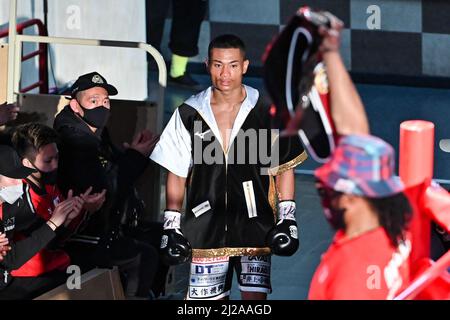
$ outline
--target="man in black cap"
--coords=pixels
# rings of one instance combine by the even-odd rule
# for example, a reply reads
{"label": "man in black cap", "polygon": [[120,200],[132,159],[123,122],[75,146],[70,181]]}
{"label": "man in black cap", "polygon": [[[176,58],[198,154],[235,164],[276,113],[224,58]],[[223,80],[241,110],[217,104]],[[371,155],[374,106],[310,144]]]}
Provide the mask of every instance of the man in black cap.
{"label": "man in black cap", "polygon": [[[79,232],[80,243],[72,243],[72,248],[67,248],[73,260],[85,270],[98,266],[103,267],[107,266],[118,265],[124,277],[131,279],[130,273],[136,272],[136,266],[128,267],[138,263],[135,258],[141,253],[149,259],[157,260],[157,252],[150,245],[141,250],[131,238],[122,236],[119,228],[124,206],[134,194],[133,186],[138,177],[143,173],[149,162],[148,158],[158,138],[149,131],[145,130],[136,135],[130,144],[124,144],[126,150],[121,150],[112,143],[106,128],[110,112],[110,96],[119,93],[115,87],[107,83],[106,79],[97,72],[92,72],[79,77],[70,89],[71,98],[69,103],[55,118],[54,127],[60,136],[60,163],[58,171],[58,184],[64,193],[70,188],[74,189],[75,194],[80,194],[90,186],[94,187],[92,192],[101,192],[106,189],[106,201],[100,210],[92,215],[85,228]],[[151,273],[155,270],[153,266],[146,266],[147,273]],[[128,287],[127,294],[132,295],[131,291],[137,291]],[[150,276],[149,282],[153,281]]]}
{"label": "man in black cap", "polygon": [[79,77],[70,90],[71,97],[69,103],[55,118],[54,127],[58,132],[62,141],[61,148],[60,185],[63,190],[73,186],[76,193],[80,193],[92,184],[96,193],[108,188],[108,171],[113,163],[118,164],[118,184],[119,191],[130,186],[145,169],[148,163],[148,157],[158,139],[148,130],[141,131],[133,140],[131,145],[125,144],[126,150],[122,153],[111,142],[106,126],[110,113],[110,96],[119,93],[115,87],[107,83],[106,79],[96,72],[92,72]]}
{"label": "man in black cap", "polygon": [[16,151],[8,146],[0,146],[0,250],[1,254],[0,265],[0,299],[30,299],[49,290],[63,282],[67,276],[65,270],[57,271],[37,277],[19,277],[13,272],[22,266],[36,254],[50,243],[56,236],[55,230],[80,213],[83,202],[79,197],[74,197],[58,204],[55,208],[50,219],[46,221],[35,214],[29,205],[30,200],[24,192],[25,187],[21,180],[37,171],[22,165]]}

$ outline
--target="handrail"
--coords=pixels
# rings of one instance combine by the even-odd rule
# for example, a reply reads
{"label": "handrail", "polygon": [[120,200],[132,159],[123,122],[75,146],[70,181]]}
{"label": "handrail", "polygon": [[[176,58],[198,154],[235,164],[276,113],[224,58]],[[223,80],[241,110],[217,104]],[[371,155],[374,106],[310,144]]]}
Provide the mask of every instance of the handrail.
{"label": "handrail", "polygon": [[7,90],[7,102],[10,103],[14,102],[15,100],[12,89],[12,85],[14,76],[14,71],[11,67],[11,62],[15,60],[16,37],[16,33],[17,33],[16,29],[17,7],[17,0],[11,0],[10,3],[9,31],[9,36],[8,43],[9,41],[8,58],[8,68],[7,81],[8,85]]}
{"label": "handrail", "polygon": [[[27,92],[35,88],[39,87],[39,92],[44,94],[49,92],[48,81],[48,53],[47,49],[48,45],[45,43],[39,43],[39,49],[30,53],[24,56],[22,53],[21,62],[26,61],[35,57],[35,56],[39,56],[39,81],[36,82],[24,88],[20,89],[20,92],[23,93]],[[16,30],[17,34],[23,34],[24,29],[37,25],[38,29],[38,34],[41,36],[47,36],[48,34],[47,30],[41,20],[37,19],[31,19],[16,25]],[[8,37],[10,33],[9,28],[8,30],[0,31],[0,38]]]}
{"label": "handrail", "polygon": [[[40,35],[47,35],[47,31],[41,20],[37,19],[31,19],[25,21],[18,24],[16,24],[16,29],[19,34],[22,34],[23,30],[34,25],[38,26],[38,30]],[[0,38],[8,37],[9,33],[9,29],[5,29],[5,30],[0,31]]]}
{"label": "handrail", "polygon": [[[164,107],[164,91],[167,84],[167,72],[166,65],[162,56],[154,47],[146,43],[138,42],[91,39],[66,38],[23,35],[16,35],[16,46],[15,50],[21,50],[23,42],[55,44],[78,45],[96,46],[109,47],[135,48],[144,50],[154,58],[158,67],[158,71],[159,93],[157,103],[157,121],[156,130],[159,134],[162,130]],[[8,83],[8,91],[13,90],[7,94],[13,94],[19,92],[19,86],[21,74],[21,62],[17,55],[14,58],[14,73],[12,83]]]}

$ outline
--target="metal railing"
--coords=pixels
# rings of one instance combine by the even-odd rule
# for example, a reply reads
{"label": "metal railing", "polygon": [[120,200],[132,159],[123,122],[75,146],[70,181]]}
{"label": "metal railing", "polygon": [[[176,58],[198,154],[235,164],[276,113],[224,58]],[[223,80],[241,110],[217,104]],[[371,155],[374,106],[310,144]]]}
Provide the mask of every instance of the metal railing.
{"label": "metal railing", "polygon": [[20,88],[21,68],[21,55],[15,54],[22,51],[22,43],[26,42],[42,44],[54,44],[77,45],[112,47],[133,48],[144,50],[156,61],[158,68],[158,75],[159,89],[157,101],[157,109],[156,130],[159,134],[162,130],[164,109],[164,93],[167,83],[167,70],[166,65],[162,56],[154,47],[146,43],[138,42],[120,41],[116,41],[93,39],[86,39],[68,38],[41,36],[19,35],[16,33],[17,25],[16,21],[17,13],[17,0],[10,0],[9,38],[8,69],[7,101],[10,103],[17,101],[17,95],[21,92]]}
{"label": "metal railing", "polygon": [[[45,94],[49,92],[48,79],[48,45],[45,43],[39,43],[39,49],[30,53],[26,55],[21,54],[21,62],[29,60],[39,55],[39,80],[36,82],[24,88],[20,88],[20,93],[25,93],[39,87],[39,93]],[[22,34],[25,29],[33,26],[37,26],[38,30],[38,34],[41,36],[47,36],[48,34],[47,30],[42,21],[38,19],[33,19],[17,24],[16,29],[17,34]],[[0,38],[4,38],[9,36],[9,30],[0,31]]]}

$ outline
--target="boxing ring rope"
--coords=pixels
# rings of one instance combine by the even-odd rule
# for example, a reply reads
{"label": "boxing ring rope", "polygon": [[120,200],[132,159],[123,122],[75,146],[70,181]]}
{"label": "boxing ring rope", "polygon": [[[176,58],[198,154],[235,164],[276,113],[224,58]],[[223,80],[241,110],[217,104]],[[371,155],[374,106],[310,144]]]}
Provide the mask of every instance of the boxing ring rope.
{"label": "boxing ring rope", "polygon": [[446,272],[450,265],[450,251],[446,251],[448,252],[438,260],[429,268],[409,285],[406,289],[393,299],[395,300],[412,300],[423,290],[437,278]]}

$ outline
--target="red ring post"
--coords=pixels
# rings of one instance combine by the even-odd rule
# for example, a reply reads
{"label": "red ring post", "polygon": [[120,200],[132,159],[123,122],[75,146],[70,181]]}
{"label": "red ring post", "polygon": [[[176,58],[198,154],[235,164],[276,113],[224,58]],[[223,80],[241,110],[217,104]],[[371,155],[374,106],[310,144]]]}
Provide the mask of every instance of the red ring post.
{"label": "red ring post", "polygon": [[403,122],[400,126],[400,141],[399,170],[400,176],[404,183],[406,188],[405,192],[409,199],[413,208],[413,215],[410,227],[412,238],[411,266],[420,259],[425,257],[430,258],[430,218],[422,209],[421,198],[431,181],[433,174],[434,148],[434,124],[428,121],[416,120]]}

